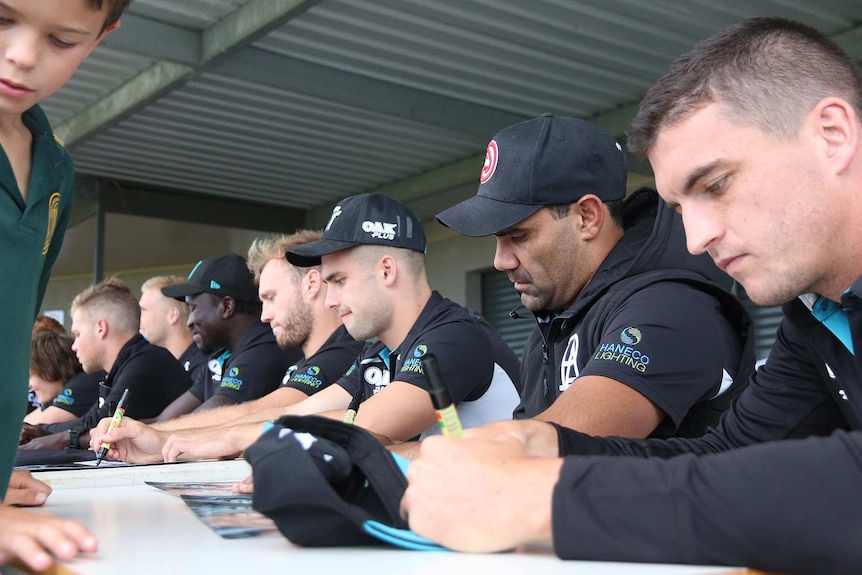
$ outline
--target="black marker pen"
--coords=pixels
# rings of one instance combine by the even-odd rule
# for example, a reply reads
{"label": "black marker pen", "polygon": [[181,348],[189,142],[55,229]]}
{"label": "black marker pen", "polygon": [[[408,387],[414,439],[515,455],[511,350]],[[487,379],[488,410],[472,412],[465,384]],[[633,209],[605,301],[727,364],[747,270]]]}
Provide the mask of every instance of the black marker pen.
{"label": "black marker pen", "polygon": [[345,414],[343,421],[344,423],[353,424],[360,405],[364,396],[364,390],[361,386],[354,394]]}
{"label": "black marker pen", "polygon": [[455,406],[442,379],[435,357],[428,353],[421,360],[425,372],[429,380],[432,403],[436,411],[438,421],[443,435],[453,437],[463,437],[463,431]]}

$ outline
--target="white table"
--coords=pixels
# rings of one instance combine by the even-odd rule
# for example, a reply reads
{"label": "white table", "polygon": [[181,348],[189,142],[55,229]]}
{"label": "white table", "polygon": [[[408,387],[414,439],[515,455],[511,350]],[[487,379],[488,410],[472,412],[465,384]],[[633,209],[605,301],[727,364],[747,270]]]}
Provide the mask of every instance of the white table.
{"label": "white table", "polygon": [[729,568],[668,565],[560,561],[549,548],[538,548],[516,553],[480,554],[405,551],[392,548],[337,548],[315,549],[296,547],[282,537],[274,537],[228,540],[221,538],[200,521],[181,499],[146,485],[142,481],[207,481],[240,479],[248,475],[248,465],[243,461],[229,462],[199,462],[170,465],[37,473],[40,479],[50,482],[54,490],[43,510],[57,516],[76,519],[92,530],[100,539],[99,552],[84,555],[64,564],[65,568],[81,575],[102,575],[173,574],[204,575],[270,573],[374,575],[389,574],[443,575],[452,573],[478,575],[582,575],[724,575],[735,571]]}

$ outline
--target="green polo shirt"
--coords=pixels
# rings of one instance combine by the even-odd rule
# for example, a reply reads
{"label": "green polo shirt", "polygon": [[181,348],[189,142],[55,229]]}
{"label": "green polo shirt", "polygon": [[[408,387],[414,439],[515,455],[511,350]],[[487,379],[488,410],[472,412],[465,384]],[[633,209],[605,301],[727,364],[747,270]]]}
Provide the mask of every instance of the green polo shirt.
{"label": "green polo shirt", "polygon": [[3,367],[3,377],[0,381],[0,495],[4,497],[17,449],[17,443],[25,410],[28,385],[30,341],[34,319],[40,308],[52,267],[60,250],[72,206],[74,183],[72,158],[61,143],[55,138],[45,115],[39,106],[35,106],[22,115],[23,122],[33,135],[31,175],[26,206],[6,154],[0,154],[0,271],[0,323],[4,335],[0,350],[0,363]]}

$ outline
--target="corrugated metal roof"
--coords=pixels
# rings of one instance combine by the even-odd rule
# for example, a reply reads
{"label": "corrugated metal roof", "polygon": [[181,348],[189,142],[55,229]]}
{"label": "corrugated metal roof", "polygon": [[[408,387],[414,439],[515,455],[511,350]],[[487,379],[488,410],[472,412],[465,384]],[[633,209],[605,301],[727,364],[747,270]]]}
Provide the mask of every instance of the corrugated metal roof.
{"label": "corrugated metal roof", "polygon": [[849,1],[793,2],[787,0],[713,1],[699,0],[321,0],[134,0],[122,28],[107,39],[64,88],[44,105],[60,136],[67,136],[79,173],[116,180],[129,186],[226,197],[304,210],[327,207],[342,196],[382,188],[432,209],[435,194],[470,193],[473,178],[451,176],[459,162],[482,156],[487,139],[503,126],[547,111],[592,119],[620,137],[640,96],[671,60],[704,36],[748,15],[777,15],[804,20],[829,34],[854,33],[862,18],[862,3]]}

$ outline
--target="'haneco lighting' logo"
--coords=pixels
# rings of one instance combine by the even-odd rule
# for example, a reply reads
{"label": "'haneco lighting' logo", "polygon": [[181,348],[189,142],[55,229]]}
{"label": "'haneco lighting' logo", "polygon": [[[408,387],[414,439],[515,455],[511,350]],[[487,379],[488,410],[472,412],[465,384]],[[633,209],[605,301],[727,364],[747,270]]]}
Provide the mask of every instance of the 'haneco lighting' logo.
{"label": "'haneco lighting' logo", "polygon": [[601,344],[597,349],[593,357],[595,360],[616,362],[636,370],[644,374],[647,371],[650,360],[649,356],[634,347],[642,341],[643,335],[639,329],[634,327],[626,327],[620,334],[620,339],[622,343],[611,343]]}
{"label": "'haneco lighting' logo", "polygon": [[635,345],[639,344],[642,338],[642,333],[638,328],[632,327],[626,327],[621,333],[620,339],[624,343],[628,345]]}

